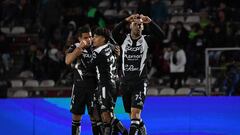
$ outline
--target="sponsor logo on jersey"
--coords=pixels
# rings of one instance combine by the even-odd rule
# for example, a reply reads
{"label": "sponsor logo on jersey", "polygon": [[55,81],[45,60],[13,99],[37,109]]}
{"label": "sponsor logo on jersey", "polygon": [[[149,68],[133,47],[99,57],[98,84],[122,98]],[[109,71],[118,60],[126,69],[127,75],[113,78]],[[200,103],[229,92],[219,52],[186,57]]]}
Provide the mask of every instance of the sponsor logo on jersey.
{"label": "sponsor logo on jersey", "polygon": [[125,52],[130,51],[134,52],[141,51],[142,47],[142,46],[133,47],[129,45],[127,45],[125,49]]}
{"label": "sponsor logo on jersey", "polygon": [[92,58],[92,55],[88,53],[84,53],[81,55],[85,58]]}
{"label": "sponsor logo on jersey", "polygon": [[139,67],[134,67],[134,65],[125,65],[124,70],[127,71],[139,71]]}
{"label": "sponsor logo on jersey", "polygon": [[138,55],[135,55],[125,54],[125,58],[129,60],[137,60],[142,58],[142,54]]}

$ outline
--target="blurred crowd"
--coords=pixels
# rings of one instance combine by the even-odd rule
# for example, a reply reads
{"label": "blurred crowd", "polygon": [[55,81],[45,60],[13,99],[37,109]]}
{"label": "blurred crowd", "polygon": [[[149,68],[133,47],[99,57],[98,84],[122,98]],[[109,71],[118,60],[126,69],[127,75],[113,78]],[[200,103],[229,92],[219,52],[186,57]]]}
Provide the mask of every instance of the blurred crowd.
{"label": "blurred crowd", "polygon": [[[240,6],[239,0],[147,0],[70,0],[2,0],[0,11],[0,25],[1,29],[0,36],[0,70],[1,78],[14,79],[23,71],[31,71],[34,75],[34,79],[40,80],[52,79],[60,84],[67,85],[67,80],[71,79],[70,69],[64,63],[64,57],[66,48],[75,41],[75,32],[81,25],[89,24],[93,29],[98,26],[112,29],[114,25],[132,13],[138,13],[146,15],[150,17],[158,23],[163,29],[166,34],[164,41],[156,43],[155,49],[151,52],[152,56],[151,62],[152,68],[149,77],[155,77],[159,78],[169,74],[169,62],[164,57],[165,50],[171,48],[172,44],[176,44],[186,54],[186,61],[184,73],[186,77],[204,77],[205,69],[205,56],[204,52],[205,48],[230,47],[240,47]],[[214,52],[210,54],[212,64],[220,64],[224,58],[233,56],[239,58],[239,53],[231,53]],[[198,18],[197,20],[187,21],[189,16],[194,16]],[[236,59],[230,59],[232,62]]]}

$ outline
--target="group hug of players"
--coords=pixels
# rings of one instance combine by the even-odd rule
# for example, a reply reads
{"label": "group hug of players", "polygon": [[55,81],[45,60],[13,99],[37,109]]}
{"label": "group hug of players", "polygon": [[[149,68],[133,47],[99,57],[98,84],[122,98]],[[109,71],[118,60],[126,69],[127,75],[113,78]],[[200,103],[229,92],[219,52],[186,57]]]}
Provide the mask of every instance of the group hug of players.
{"label": "group hug of players", "polygon": [[[92,125],[92,131],[93,135],[117,135],[120,133],[124,135],[146,135],[146,128],[142,119],[141,118],[141,112],[143,108],[147,90],[147,61],[149,50],[153,46],[153,41],[158,40],[163,38],[163,33],[159,26],[152,21],[148,16],[135,14],[126,18],[118,24],[116,25],[111,34],[108,29],[102,28],[96,28],[92,37],[91,29],[87,26],[80,27],[77,34],[78,40],[79,41],[71,45],[67,51],[65,63],[73,67],[74,77],[72,92],[70,111],[72,112],[72,135],[77,135],[81,134],[81,120],[85,110],[85,106],[87,106]],[[131,121],[131,125],[129,130],[126,129],[119,120],[115,117],[114,112],[115,103],[118,95],[117,80],[120,80],[120,88],[122,91],[122,97],[125,110],[129,114]],[[150,34],[146,35],[141,34],[146,24],[149,29]],[[125,26],[130,26],[130,32],[126,33]],[[111,45],[110,41],[112,38],[116,43]]]}

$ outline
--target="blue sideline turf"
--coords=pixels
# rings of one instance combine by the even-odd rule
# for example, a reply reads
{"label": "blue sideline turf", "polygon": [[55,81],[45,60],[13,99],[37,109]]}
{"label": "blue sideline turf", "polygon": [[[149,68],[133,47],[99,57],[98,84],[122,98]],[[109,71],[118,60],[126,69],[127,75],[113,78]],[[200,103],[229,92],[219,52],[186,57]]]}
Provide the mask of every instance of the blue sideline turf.
{"label": "blue sideline turf", "polygon": [[[240,97],[147,97],[144,109],[142,116],[146,124],[149,135],[240,135],[240,130],[239,126],[240,118]],[[69,111],[70,98],[27,98],[19,99],[0,99],[0,135],[70,135],[71,119],[71,115]],[[118,98],[116,110],[117,116],[123,123],[127,127],[129,127],[130,121],[122,106],[121,98]],[[85,115],[82,122],[82,135],[91,135],[91,130],[89,118]]]}

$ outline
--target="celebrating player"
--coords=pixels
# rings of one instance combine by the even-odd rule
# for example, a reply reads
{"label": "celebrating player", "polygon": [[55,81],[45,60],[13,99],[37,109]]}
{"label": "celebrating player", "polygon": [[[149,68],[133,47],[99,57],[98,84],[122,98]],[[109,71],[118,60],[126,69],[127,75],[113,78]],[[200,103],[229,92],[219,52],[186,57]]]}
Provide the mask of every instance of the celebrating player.
{"label": "celebrating player", "polygon": [[101,125],[100,118],[98,117],[96,112],[94,108],[96,104],[92,102],[94,102],[94,96],[97,86],[97,79],[95,67],[91,65],[92,59],[92,48],[91,44],[92,36],[90,28],[88,26],[84,26],[79,29],[78,34],[78,42],[70,46],[70,47],[67,51],[65,62],[68,65],[72,64],[74,68],[74,82],[72,90],[71,105],[70,110],[72,113],[72,135],[79,135],[81,132],[81,127],[80,122],[82,118],[82,116],[85,112],[85,106],[87,106],[89,115],[92,122],[92,127],[93,135],[100,135],[101,133]]}
{"label": "celebrating player", "polygon": [[[123,99],[125,111],[130,114],[131,122],[130,130],[128,135],[142,134],[142,135],[146,134],[146,129],[144,123],[141,118],[141,111],[142,111],[147,91],[147,61],[149,50],[152,46],[155,39],[163,39],[164,34],[158,25],[157,25],[147,16],[135,14],[128,17],[124,20],[118,24],[117,24],[112,33],[115,40],[121,46],[122,54],[121,58],[122,64],[121,63],[122,73],[122,83],[121,88],[123,91]],[[149,25],[150,31],[150,35],[141,35],[145,24]],[[125,25],[130,24],[130,28],[131,30],[129,34],[121,33],[121,30],[125,28]]]}

